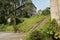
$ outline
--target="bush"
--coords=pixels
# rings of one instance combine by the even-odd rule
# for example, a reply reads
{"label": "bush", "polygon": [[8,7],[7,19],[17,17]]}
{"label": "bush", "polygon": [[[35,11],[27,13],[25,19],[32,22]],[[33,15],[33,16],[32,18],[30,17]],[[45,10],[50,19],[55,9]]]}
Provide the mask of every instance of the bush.
{"label": "bush", "polygon": [[22,23],[24,21],[18,18],[15,18],[16,22],[16,24]]}
{"label": "bush", "polygon": [[29,37],[26,38],[26,40],[41,40],[41,33],[40,32],[36,30],[37,31],[32,31],[34,32],[30,33]]}
{"label": "bush", "polygon": [[60,37],[59,29],[60,31],[60,28],[57,23],[55,19],[53,19],[50,24],[50,25],[46,30],[48,31],[45,31],[49,36],[50,37],[54,40],[60,40],[59,37],[60,39],[59,35]]}

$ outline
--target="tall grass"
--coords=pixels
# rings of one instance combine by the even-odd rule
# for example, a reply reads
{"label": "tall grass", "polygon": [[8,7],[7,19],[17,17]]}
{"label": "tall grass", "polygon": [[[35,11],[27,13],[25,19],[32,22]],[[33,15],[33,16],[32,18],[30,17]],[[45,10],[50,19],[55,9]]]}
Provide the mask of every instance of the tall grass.
{"label": "tall grass", "polygon": [[46,16],[41,15],[37,15],[35,16],[34,16],[26,20],[22,23],[17,26],[19,26],[19,30],[23,32],[27,32],[37,23],[45,18]]}
{"label": "tall grass", "polygon": [[[27,35],[24,39],[23,37],[23,40],[36,40],[34,39],[39,40],[37,39],[44,40],[48,40],[52,39],[47,36],[49,35],[44,32],[47,32],[47,28],[48,28],[51,22],[50,18],[47,22],[46,20],[46,23],[41,27],[40,27],[36,30],[28,34]],[[36,33],[36,31],[37,31],[37,32]]]}

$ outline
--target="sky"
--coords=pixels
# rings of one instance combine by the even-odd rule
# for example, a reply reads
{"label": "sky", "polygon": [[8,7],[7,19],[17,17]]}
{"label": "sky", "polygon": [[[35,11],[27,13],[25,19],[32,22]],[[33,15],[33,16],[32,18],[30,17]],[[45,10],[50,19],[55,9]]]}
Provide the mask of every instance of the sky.
{"label": "sky", "polygon": [[37,7],[37,10],[41,10],[40,9],[42,10],[46,8],[46,7],[50,7],[50,0],[32,0],[33,4]]}

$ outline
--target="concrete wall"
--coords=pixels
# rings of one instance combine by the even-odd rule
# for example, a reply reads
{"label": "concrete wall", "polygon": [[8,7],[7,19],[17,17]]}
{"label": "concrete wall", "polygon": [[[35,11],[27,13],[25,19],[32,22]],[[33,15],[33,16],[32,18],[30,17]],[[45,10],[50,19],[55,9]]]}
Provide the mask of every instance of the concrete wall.
{"label": "concrete wall", "polygon": [[60,0],[50,0],[51,10],[51,19],[56,19],[59,24],[60,22]]}

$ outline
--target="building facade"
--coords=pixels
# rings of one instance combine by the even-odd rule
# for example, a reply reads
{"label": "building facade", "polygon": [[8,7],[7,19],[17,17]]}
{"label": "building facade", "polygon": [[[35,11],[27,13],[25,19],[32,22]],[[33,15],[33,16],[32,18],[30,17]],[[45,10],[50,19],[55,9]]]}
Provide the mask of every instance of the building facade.
{"label": "building facade", "polygon": [[[37,8],[35,6],[32,2],[31,0],[20,0],[20,6],[24,5],[24,4],[31,7],[33,9],[31,10],[27,10],[27,15],[30,16],[35,15],[36,11]],[[25,5],[25,7],[26,7],[26,6]],[[28,9],[29,9],[29,8],[28,7]]]}
{"label": "building facade", "polygon": [[60,25],[60,0],[50,0],[51,8],[51,19],[56,19],[56,20]]}

